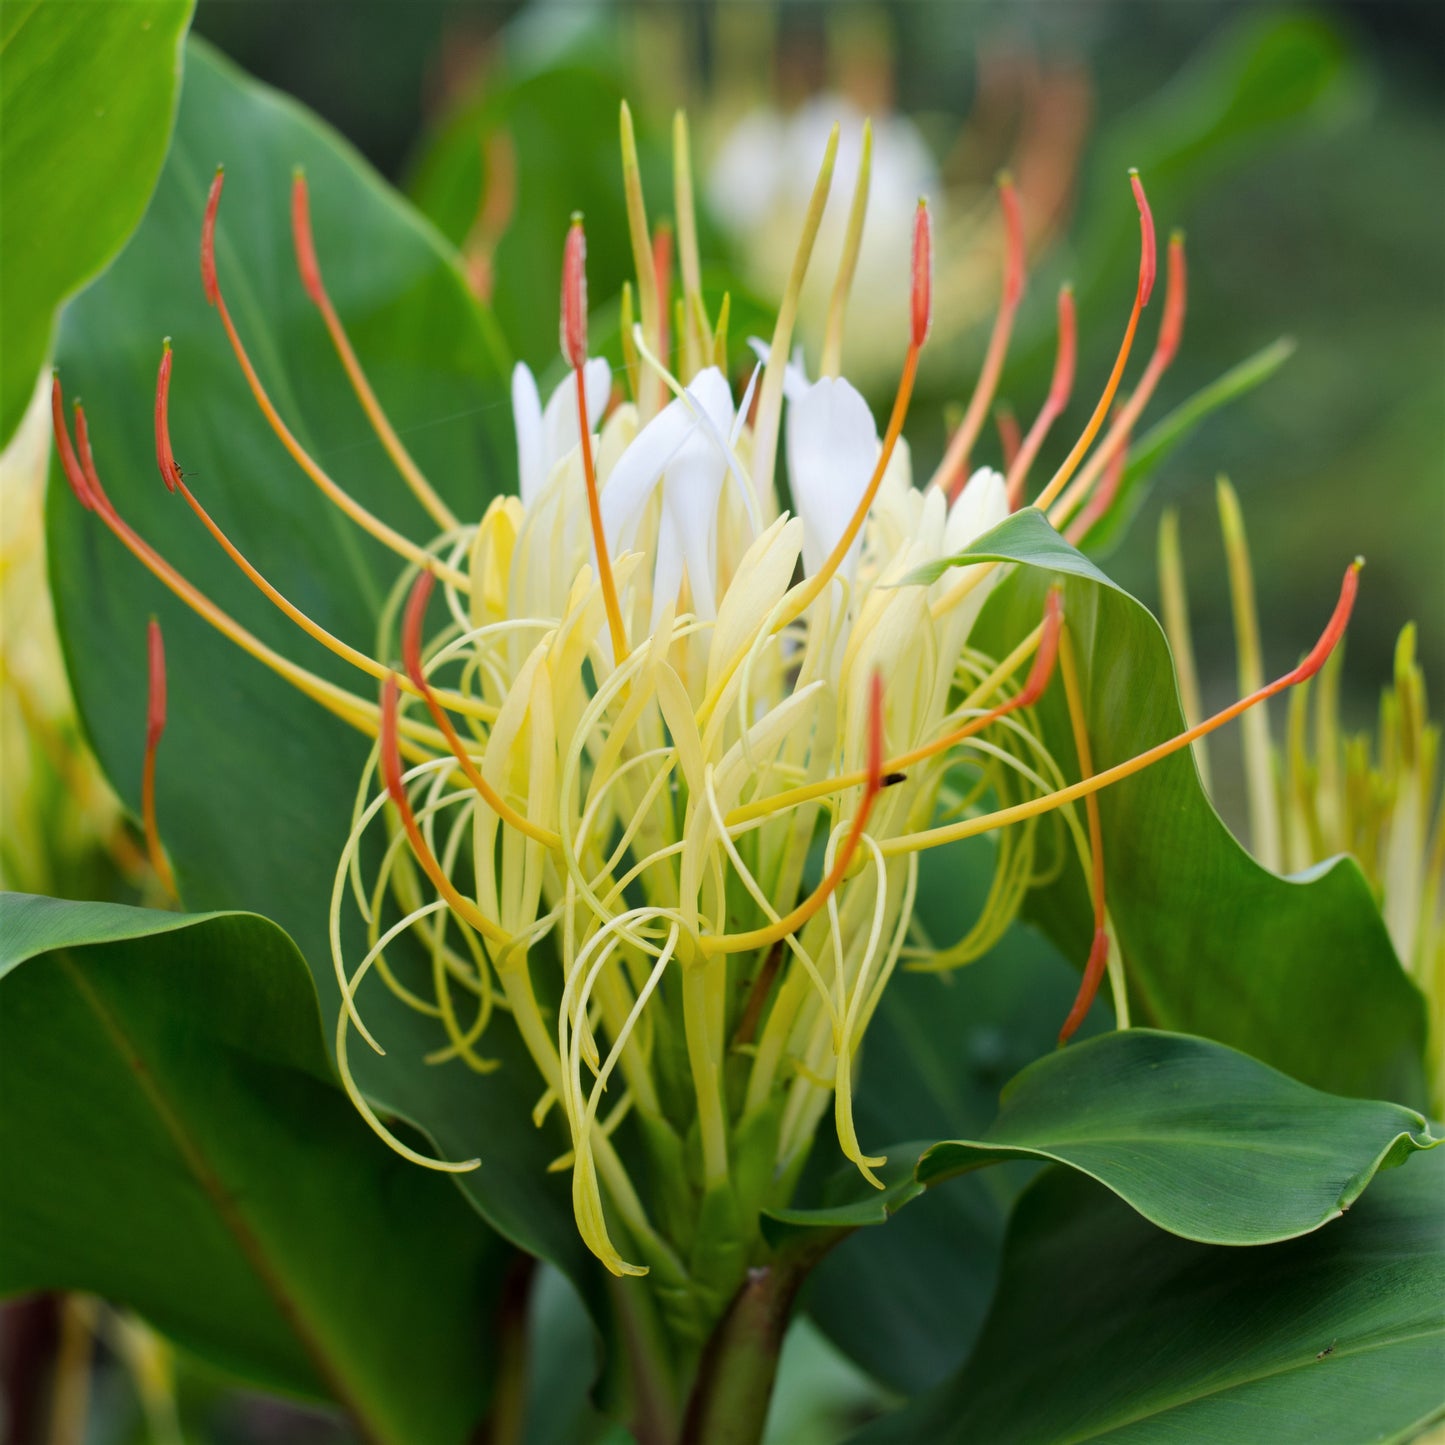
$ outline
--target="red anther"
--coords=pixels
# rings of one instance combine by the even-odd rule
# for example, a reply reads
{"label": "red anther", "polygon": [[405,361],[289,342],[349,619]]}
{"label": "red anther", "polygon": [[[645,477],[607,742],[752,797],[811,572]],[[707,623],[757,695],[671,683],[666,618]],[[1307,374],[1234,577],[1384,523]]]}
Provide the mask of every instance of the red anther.
{"label": "red anther", "polygon": [[1060,290],[1057,303],[1058,321],[1058,338],[1054,368],[1046,404],[1049,411],[1055,415],[1062,412],[1068,401],[1073,387],[1076,359],[1076,316],[1072,284],[1065,284]]}
{"label": "red anther", "polygon": [[912,248],[911,345],[914,350],[921,349],[927,338],[931,324],[932,270],[931,222],[926,199],[920,198],[916,212]]}
{"label": "red anther", "polygon": [[870,801],[881,790],[884,758],[884,687],[881,673],[875,669],[870,682],[869,725],[867,763],[868,779],[865,797]]}
{"label": "red anther", "polygon": [[1318,672],[1340,641],[1348,625],[1357,593],[1359,573],[1364,564],[1363,558],[1356,558],[1346,571],[1337,605],[1324,632],[1312,650],[1288,678],[1290,685],[1307,680]]}
{"label": "red anther", "polygon": [[166,672],[163,638],[159,623],[153,616],[148,623],[148,705],[146,746],[153,750],[158,744],[166,726],[167,701]]}
{"label": "red anther", "polygon": [[323,306],[325,294],[315,250],[309,211],[309,193],[304,172],[298,168],[293,174],[292,195],[292,221],[293,241],[300,277],[311,300],[319,306]]}
{"label": "red anther", "polygon": [[386,788],[394,803],[409,817],[411,812],[403,783],[398,733],[398,686],[395,674],[389,673],[383,682],[379,732],[379,745],[380,763]]}
{"label": "red anther", "polygon": [[999,196],[1005,224],[1005,263],[1002,305],[1007,308],[1016,307],[1022,296],[1025,285],[1025,259],[1026,247],[1019,199],[1011,177],[1006,173],[999,178]]}
{"label": "red anther", "polygon": [[217,304],[219,291],[215,260],[215,229],[217,213],[224,180],[224,167],[218,167],[209,191],[203,219],[200,260],[204,293],[208,303],[213,306]]}
{"label": "red anther", "polygon": [[88,437],[88,428],[82,406],[77,399],[73,407],[75,422],[76,446],[87,490],[95,509],[107,516],[114,514],[114,510],[104,489],[96,469]]}
{"label": "red anther", "polygon": [[1063,1046],[1083,1022],[1092,1006],[1103,978],[1108,958],[1108,935],[1105,928],[1099,926],[1096,930],[1080,988],[1072,1007],[1059,1033],[1058,1044]]}
{"label": "red anther", "polygon": [[1050,588],[1046,598],[1043,627],[1037,651],[1024,687],[1007,707],[1012,709],[1032,706],[1041,697],[1049,682],[1056,664],[1061,630],[1064,618],[1060,589],[1056,586]]}
{"label": "red anther", "polygon": [[1161,369],[1169,365],[1175,357],[1181,341],[1185,316],[1187,293],[1187,276],[1183,233],[1175,231],[1171,236],[1167,254],[1167,276],[1163,318],[1155,350],[1158,365]]}
{"label": "red anther", "polygon": [[174,457],[169,436],[168,419],[168,401],[172,362],[172,351],[168,337],[163,346],[163,353],[159,367],[155,405],[155,438],[158,467],[164,483],[169,491],[174,492],[181,473]]}
{"label": "red anther", "polygon": [[1003,465],[1006,470],[1013,466],[1022,445],[1022,435],[1017,418],[1011,408],[1005,403],[1001,403],[995,407],[994,418],[999,435]]}
{"label": "red anther", "polygon": [[1139,208],[1141,229],[1141,255],[1138,288],[1139,304],[1141,308],[1147,306],[1154,284],[1157,262],[1155,228],[1151,210],[1138,171],[1131,168],[1130,175],[1131,185]]}
{"label": "red anther", "polygon": [[75,453],[65,419],[63,395],[57,372],[52,379],[51,403],[53,428],[58,454],[67,480],[76,498],[86,510],[95,510],[95,503]]}
{"label": "red anther", "polygon": [[422,626],[435,581],[435,575],[424,568],[418,575],[409,595],[404,614],[402,634],[403,661],[410,679],[425,694],[429,688],[422,665]]}
{"label": "red anther", "polygon": [[574,371],[582,371],[587,359],[587,304],[585,264],[586,248],[582,218],[579,212],[572,217],[564,250],[561,297],[561,351]]}

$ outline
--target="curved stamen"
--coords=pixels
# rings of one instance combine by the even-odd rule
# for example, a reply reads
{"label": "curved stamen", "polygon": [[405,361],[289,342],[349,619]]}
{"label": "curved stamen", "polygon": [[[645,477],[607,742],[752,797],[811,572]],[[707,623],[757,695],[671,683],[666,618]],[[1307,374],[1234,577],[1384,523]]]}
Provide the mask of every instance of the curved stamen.
{"label": "curved stamen", "polygon": [[1122,379],[1142,312],[1152,292],[1156,266],[1155,230],[1151,211],[1137,170],[1131,170],[1130,179],[1140,217],[1141,245],[1140,266],[1135,298],[1123,340],[1106,386],[1086,427],[1058,470],[1033,504],[1041,510],[1047,510],[1075,473],[1107,416]]}
{"label": "curved stamen", "polygon": [[600,493],[592,450],[591,425],[588,412],[585,377],[588,317],[585,264],[585,234],[580,214],[573,215],[564,249],[561,300],[561,350],[574,373],[577,396],[580,445],[593,546],[615,663],[626,660],[629,650],[601,513]]}
{"label": "curved stamen", "polygon": [[141,788],[143,829],[149,861],[165,892],[173,899],[179,896],[174,874],[161,842],[157,820],[155,794],[157,750],[166,725],[166,676],[163,639],[158,621],[153,617],[149,619],[147,635],[148,667],[148,696],[147,725]]}
{"label": "curved stamen", "polygon": [[[218,313],[232,348],[256,403],[276,436],[303,471],[332,502],[356,524],[395,553],[418,566],[438,566],[424,549],[385,523],[354,499],[314,460],[284,422],[260,380],[233,321],[220,288],[214,253],[216,220],[225,172],[218,168],[209,193],[202,227],[201,268],[206,298]],[[469,577],[450,568],[442,568],[446,582],[466,594],[470,589]]]}
{"label": "curved stamen", "polygon": [[1067,405],[1073,386],[1076,358],[1076,317],[1072,285],[1066,283],[1060,290],[1058,298],[1058,336],[1054,366],[1049,391],[1044,404],[1013,460],[1006,463],[1008,507],[1013,512],[1021,505],[1028,472],[1052,426]]}
{"label": "curved stamen", "polygon": [[[1163,314],[1155,348],[1136,388],[1121,408],[1104,439],[1050,513],[1050,519],[1060,530],[1083,501],[1102,471],[1108,477],[1108,469],[1128,444],[1128,440],[1159,381],[1176,356],[1182,336],[1187,299],[1187,276],[1183,235],[1176,231],[1171,237],[1167,255],[1167,280]],[[1090,523],[1103,513],[1106,507],[1098,509]]]}
{"label": "curved stamen", "polygon": [[849,829],[828,873],[813,893],[789,913],[769,926],[737,934],[710,935],[699,940],[699,949],[705,956],[749,951],[764,948],[798,931],[824,906],[846,876],[862,837],[875,801],[883,785],[883,687],[881,675],[875,671],[871,681],[867,765],[867,776],[862,797]]}
{"label": "curved stamen", "polygon": [[372,389],[325,288],[317,258],[310,218],[309,194],[303,170],[294,171],[292,191],[292,222],[294,247],[301,279],[308,295],[320,311],[336,351],[362,407],[385,450],[421,505],[441,529],[448,532],[459,524],[456,516],[431,486],[389,422]]}
{"label": "curved stamen", "polygon": [[970,454],[981,430],[1001,375],[1025,281],[1025,244],[1022,220],[1017,194],[1010,176],[1005,172],[998,180],[999,197],[1005,224],[1004,284],[1000,303],[976,386],[964,415],[929,485],[943,487],[950,499],[957,495],[967,477]]}
{"label": "curved stamen", "polygon": [[409,800],[402,775],[397,723],[398,687],[396,677],[389,674],[383,682],[379,731],[380,761],[387,791],[399,814],[414,855],[439,893],[460,918],[484,937],[501,946],[510,942],[510,935],[483,914],[477,906],[457,889],[433,853],[421,831]]}
{"label": "curved stamen", "polygon": [[1036,799],[946,826],[891,838],[881,845],[885,856],[898,856],[974,836],[1056,810],[1136,774],[1220,728],[1263,701],[1315,675],[1343,636],[1355,599],[1362,559],[1358,559],[1347,569],[1335,611],[1316,645],[1299,666],[1203,721],[1117,765]]}
{"label": "curved stamen", "polygon": [[468,781],[486,803],[505,822],[552,850],[560,847],[560,840],[557,834],[532,822],[509,805],[483,777],[436,696],[426,677],[422,661],[421,634],[422,624],[435,581],[432,573],[424,571],[418,574],[406,606],[403,628],[403,659],[409,676],[422,698]]}

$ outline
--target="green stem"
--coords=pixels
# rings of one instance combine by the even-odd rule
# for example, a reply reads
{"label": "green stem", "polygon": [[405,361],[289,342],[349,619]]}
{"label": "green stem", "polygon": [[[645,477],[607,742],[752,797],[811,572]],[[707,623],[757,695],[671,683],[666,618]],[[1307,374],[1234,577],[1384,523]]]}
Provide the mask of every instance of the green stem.
{"label": "green stem", "polygon": [[808,1269],[801,1261],[783,1260],[751,1269],[705,1349],[682,1428],[680,1445],[758,1445],[763,1436],[777,1372],[779,1355],[797,1291]]}

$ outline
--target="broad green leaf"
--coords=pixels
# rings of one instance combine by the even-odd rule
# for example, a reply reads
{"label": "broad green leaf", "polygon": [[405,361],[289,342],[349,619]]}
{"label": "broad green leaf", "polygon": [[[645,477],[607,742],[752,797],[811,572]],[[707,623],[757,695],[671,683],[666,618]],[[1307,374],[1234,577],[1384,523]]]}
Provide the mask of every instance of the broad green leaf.
{"label": "broad green leaf", "polygon": [[[376,688],[302,635],[247,582],[155,473],[151,405],[161,336],[175,339],[170,415],[176,455],[195,492],[257,568],[320,623],[361,650],[373,648],[379,609],[401,563],[354,528],[299,471],[259,415],[201,287],[196,257],[205,194],[218,160],[228,167],[217,235],[218,269],[232,312],[275,403],[306,446],[363,503],[419,541],[432,530],[372,434],[296,272],[288,214],[293,166],[307,168],[316,243],[327,285],[384,408],[425,472],[461,516],[472,519],[516,474],[504,362],[491,317],[472,299],[448,249],[337,137],[289,101],[250,81],[193,41],[173,147],[147,218],[109,272],[65,311],[58,360],[67,393],[84,395],[99,469],[120,512],[164,555],[269,644],[374,700]],[[238,651],[157,585],[53,476],[48,517],[57,613],[80,713],[103,766],[125,800],[137,802],[145,716],[144,634],[148,613],[161,617],[168,655],[170,717],[157,768],[159,822],[190,908],[246,907],[275,920],[295,939],[314,974],[328,1040],[333,1040],[339,999],[326,932],[332,883],[369,744]],[[362,1086],[380,1109],[418,1124],[443,1158],[483,1160],[457,1182],[497,1230],[523,1247],[575,1271],[582,1257],[564,1180],[544,1171],[565,1146],[556,1121],[538,1131],[529,1117],[542,1086],[503,1017],[479,1046],[501,1066],[489,1075],[423,1061],[444,1037],[436,1024],[367,982],[357,1003],[388,1055],[379,1059],[353,1036],[350,1053]],[[366,948],[349,928],[342,943],[353,966]]]}
{"label": "broad green leaf", "polygon": [[99,1293],[137,1310],[176,1341],[253,1383],[337,1400],[374,1441],[403,1445],[462,1445],[483,1415],[490,1392],[490,1342],[501,1277],[514,1253],[470,1211],[449,1181],[406,1164],[377,1141],[337,1086],[322,1042],[314,989],[302,959],[280,928],[252,914],[184,915],[0,894],[0,1052],[5,1108],[0,1114],[1,1291],[71,1288]]}
{"label": "broad green leaf", "polygon": [[999,1118],[980,1140],[939,1142],[919,1159],[915,1178],[924,1185],[991,1163],[1024,1158],[1065,1163],[1107,1185],[1153,1223],[1185,1238],[1230,1245],[1272,1243],[1314,1230],[1351,1206],[1378,1171],[1399,1164],[1411,1153],[1437,1144],[1424,1117],[1400,1105],[1341,1098],[1309,1088],[1233,1050],[1208,1041],[1141,1028],[1107,1034],[1037,1060],[1005,1089]]}
{"label": "broad green leaf", "polygon": [[853,1445],[977,1445],[1086,1445],[1163,1445],[1184,1441],[1229,1445],[1305,1439],[1317,1445],[1405,1442],[1445,1410],[1445,1150],[1386,1173],[1345,1217],[1304,1238],[1257,1248],[1231,1249],[1185,1241],[1156,1229],[1097,1184],[1067,1170],[1049,1170],[1024,1194],[1011,1222],[998,1296],[976,1351],[947,1386],[855,1436]]}
{"label": "broad green leaf", "polygon": [[128,3],[82,4],[56,0],[12,0],[0,15],[0,168],[6,193],[0,215],[0,309],[5,319],[5,343],[0,368],[0,447],[9,439],[22,416],[50,347],[54,312],[60,303],[103,268],[141,218],[166,152],[180,73],[180,44],[195,0],[132,0]]}
{"label": "broad green leaf", "polygon": [[[1036,931],[1014,927],[987,956],[955,974],[933,975],[900,970],[891,982],[866,1037],[853,1108],[864,1147],[911,1164],[921,1148],[892,1147],[897,1139],[934,1139],[986,1130],[997,1113],[999,1092],[1010,1078],[1051,1048],[1077,989],[1077,974]],[[1005,1165],[934,1188],[892,1216],[885,1229],[859,1229],[830,1252],[809,1280],[803,1306],[837,1346],[890,1388],[912,1396],[934,1386],[956,1369],[980,1328],[995,1286],[1006,1217],[1014,1195],[1035,1170],[1028,1165]],[[979,914],[992,875],[993,844],[980,838],[922,857],[916,917],[937,944],[963,936]],[[829,1185],[860,1182],[856,1170],[823,1137],[814,1147],[821,1172],[833,1171]],[[1107,1010],[1100,1005],[1082,1031],[1103,1024]]]}
{"label": "broad green leaf", "polygon": [[1107,513],[1089,530],[1083,540],[1094,551],[1106,550],[1125,533],[1144,499],[1153,473],[1179,445],[1185,442],[1201,422],[1212,413],[1254,389],[1272,376],[1293,353],[1295,344],[1290,338],[1281,338],[1236,365],[1186,400],[1153,426],[1130,448],[1118,492]]}
{"label": "broad green leaf", "polygon": [[[1218,1039],[1310,1085],[1333,1092],[1414,1102],[1422,1099],[1423,1002],[1398,962],[1368,885],[1354,860],[1339,858],[1295,877],[1279,877],[1258,864],[1229,832],[1207,799],[1187,749],[1099,793],[1108,904],[1126,964],[1136,1022]],[[1041,617],[1047,588],[1062,575],[1067,622],[1078,650],[1088,728],[1097,771],[1126,761],[1184,729],[1167,642],[1152,615],[1055,534],[1038,512],[1026,508],[978,540],[967,558],[1009,558],[1024,563],[994,591],[973,637],[978,645],[1001,655]],[[1043,926],[1067,955],[1083,961],[1093,928],[1083,876],[1071,865],[1055,882],[1030,894],[1025,914]],[[1036,708],[1044,739],[1068,776],[1078,773],[1063,688],[1055,682]],[[1321,627],[1334,604],[1331,597],[1319,599]],[[1302,653],[1315,640],[1300,638]]]}

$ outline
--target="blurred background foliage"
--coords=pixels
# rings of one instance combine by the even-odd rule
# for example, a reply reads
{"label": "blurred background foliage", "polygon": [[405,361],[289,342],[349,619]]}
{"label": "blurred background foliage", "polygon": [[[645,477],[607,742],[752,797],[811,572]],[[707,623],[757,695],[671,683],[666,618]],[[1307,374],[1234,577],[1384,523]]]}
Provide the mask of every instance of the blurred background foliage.
{"label": "blurred background foliage", "polygon": [[[910,185],[928,184],[940,216],[940,313],[909,430],[920,471],[940,451],[950,411],[966,400],[989,333],[1000,265],[993,174],[1012,166],[1029,216],[1031,280],[1001,392],[1027,424],[1049,382],[1057,283],[1074,279],[1080,307],[1080,385],[1059,437],[1075,434],[1115,349],[1133,284],[1135,222],[1123,172],[1141,166],[1162,228],[1187,231],[1191,290],[1184,348],[1146,416],[1146,425],[1282,334],[1298,342],[1290,361],[1262,387],[1207,420],[1169,458],[1107,565],[1123,586],[1155,605],[1155,531],[1162,506],[1178,506],[1205,703],[1235,695],[1233,636],[1213,478],[1231,476],[1249,525],[1268,672],[1284,671],[1316,629],[1346,559],[1360,552],[1370,561],[1345,663],[1345,713],[1360,726],[1371,721],[1401,624],[1414,618],[1427,679],[1445,679],[1445,73],[1445,9],[1433,0],[1360,0],[1307,7],[1123,0],[873,4],[404,3],[400,0],[200,0],[193,27],[243,67],[327,118],[458,245],[518,358],[555,368],[557,270],[567,215],[586,212],[596,332],[616,347],[615,293],[629,270],[615,121],[620,98],[634,104],[653,215],[668,211],[667,142],[674,108],[688,107],[699,179],[710,298],[732,291],[734,364],[745,365],[745,336],[762,331],[789,251],[787,159],[821,149],[820,116],[872,114],[880,130],[870,222],[879,250],[876,286],[866,258],[844,367],[883,409],[901,350]],[[24,1403],[22,1348],[47,1334],[97,1340],[106,1358],[130,1364],[96,1374],[89,1441],[343,1441],[333,1420],[233,1395],[202,1367],[175,1370],[169,1352],[99,1306],[45,1303],[4,1341],[7,1393]],[[777,1445],[831,1441],[879,1395],[808,1326],[789,1347],[803,1362],[778,1409]],[[133,849],[108,803],[98,841],[18,848],[8,883],[73,896],[126,893]],[[5,558],[35,560],[39,509],[14,500],[43,467],[43,443],[23,436],[6,457]],[[4,657],[46,699],[59,684],[26,655],[48,612],[21,605],[7,570]],[[59,777],[81,751],[70,733],[34,769],[49,799],[32,816],[62,817],[62,799],[103,787],[96,776]],[[1218,743],[1217,797],[1233,822],[1244,814],[1228,734]],[[738,155],[766,196],[746,203],[737,183]],[[7,791],[14,793],[19,743],[6,734]],[[842,167],[831,210],[845,211],[852,172]],[[765,144],[739,151],[740,122]],[[998,455],[991,432],[978,460]]]}

